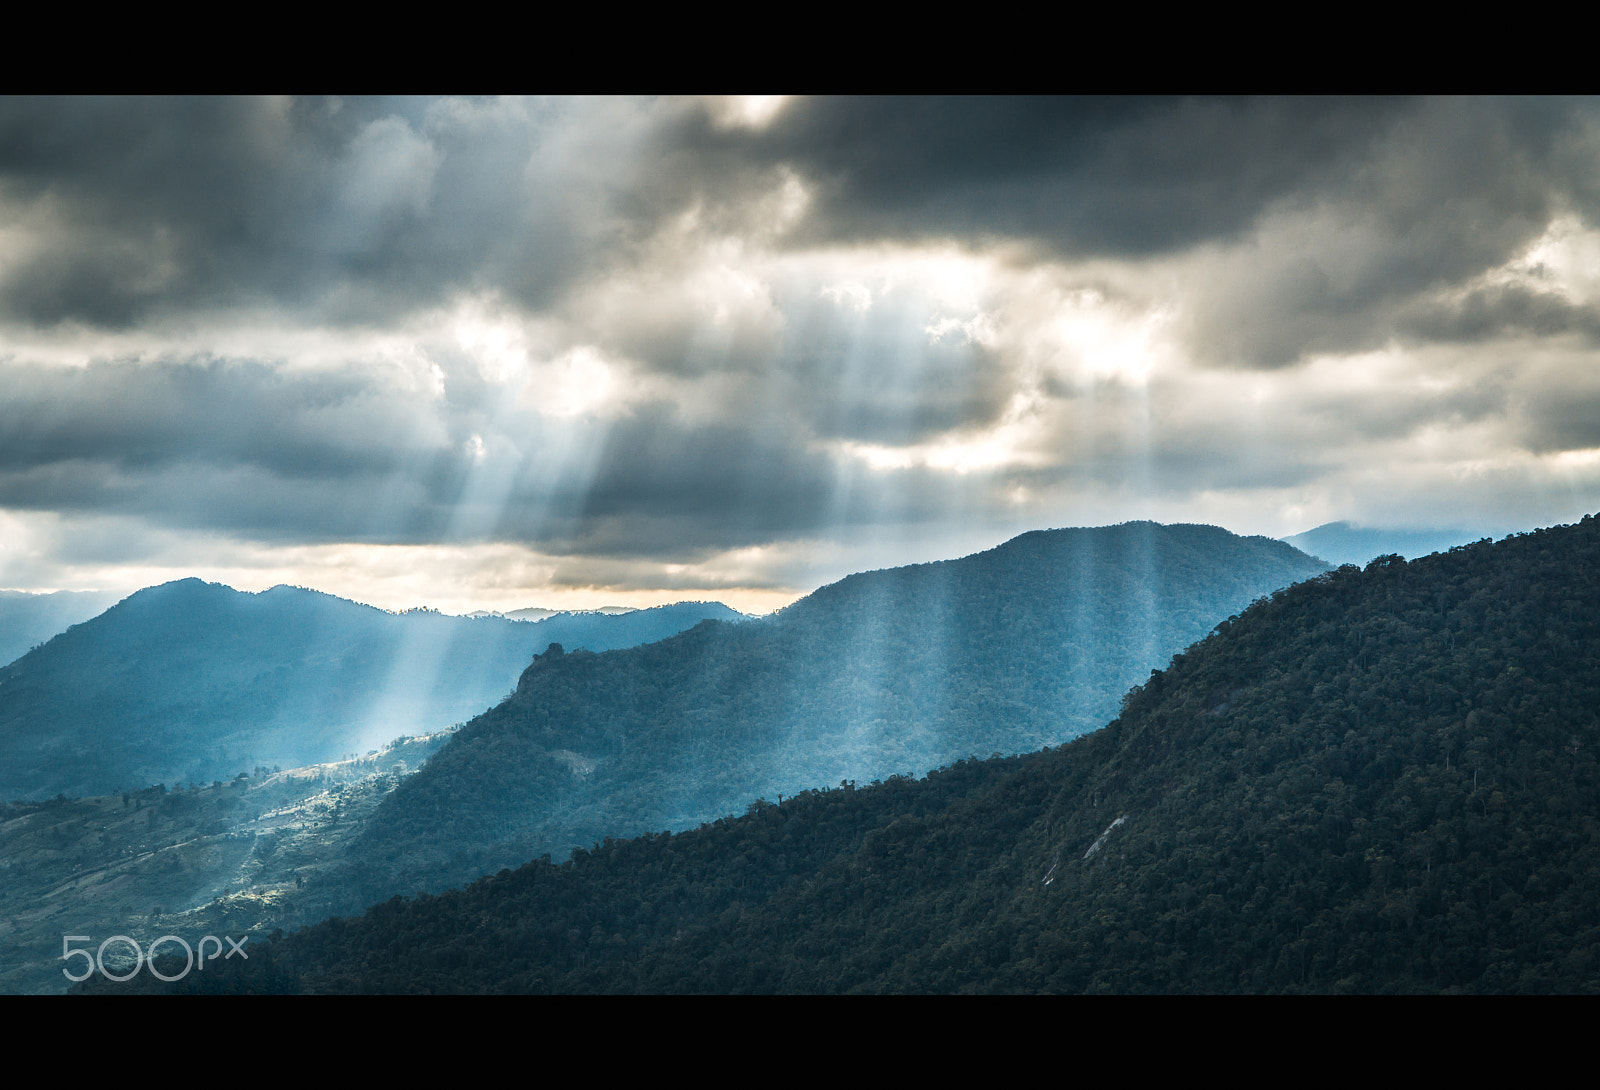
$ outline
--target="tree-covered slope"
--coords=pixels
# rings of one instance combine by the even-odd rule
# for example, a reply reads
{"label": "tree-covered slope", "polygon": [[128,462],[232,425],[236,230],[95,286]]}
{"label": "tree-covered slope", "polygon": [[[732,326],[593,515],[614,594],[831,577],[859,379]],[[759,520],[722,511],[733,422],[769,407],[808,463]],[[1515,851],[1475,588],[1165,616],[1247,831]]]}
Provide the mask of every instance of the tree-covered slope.
{"label": "tree-covered slope", "polygon": [[921,773],[972,754],[1010,753],[1054,745],[1105,723],[1128,687],[1258,596],[1322,570],[1322,566],[1277,540],[1239,537],[1214,527],[1134,523],[1113,527],[1035,532],[966,559],[858,574],[822,589],[769,619],[737,626],[707,623],[662,642],[609,655],[547,653],[528,668],[511,698],[465,727],[425,769],[386,800],[362,844],[353,889],[375,898],[396,890],[438,889],[545,852],[560,853],[603,837],[693,826],[710,816],[741,811],[752,800],[840,782]]}
{"label": "tree-covered slope", "polygon": [[143,590],[0,669],[0,799],[99,794],[158,783],[222,781],[258,765],[307,766],[469,718],[505,696],[532,654],[561,638],[601,650],[668,635],[707,617],[732,613],[718,603],[690,603],[616,616],[562,614],[536,624],[495,618],[458,618],[423,610],[395,614],[313,591],[283,585],[255,595],[190,578]]}
{"label": "tree-covered slope", "polygon": [[1396,557],[1328,573],[1259,602],[1147,680],[1107,728],[1045,753],[957,765],[922,780],[807,793],[686,834],[607,842],[560,865],[540,861],[438,897],[390,901],[353,920],[329,920],[255,953],[244,977],[210,976],[207,987],[318,991],[526,991],[1595,992],[1600,976],[1600,518],[1405,562]]}

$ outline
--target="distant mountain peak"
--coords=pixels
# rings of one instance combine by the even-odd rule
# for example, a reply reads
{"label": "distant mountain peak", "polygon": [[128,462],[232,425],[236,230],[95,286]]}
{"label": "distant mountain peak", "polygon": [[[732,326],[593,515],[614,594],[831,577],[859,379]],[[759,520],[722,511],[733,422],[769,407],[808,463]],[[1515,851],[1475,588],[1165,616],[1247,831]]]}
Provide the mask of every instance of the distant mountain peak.
{"label": "distant mountain peak", "polygon": [[1393,528],[1373,527],[1346,520],[1323,524],[1305,532],[1281,539],[1299,549],[1335,565],[1350,564],[1361,566],[1381,555],[1399,555],[1412,559],[1471,543],[1495,535],[1481,530],[1431,527]]}

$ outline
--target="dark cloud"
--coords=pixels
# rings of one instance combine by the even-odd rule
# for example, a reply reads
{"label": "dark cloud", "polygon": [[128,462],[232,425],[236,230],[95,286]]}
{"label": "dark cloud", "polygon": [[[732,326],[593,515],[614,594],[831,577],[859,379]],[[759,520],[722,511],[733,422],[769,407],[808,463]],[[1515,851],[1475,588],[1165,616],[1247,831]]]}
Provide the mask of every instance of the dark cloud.
{"label": "dark cloud", "polygon": [[748,511],[767,525],[762,529],[788,531],[814,523],[827,497],[828,477],[817,460],[803,456],[791,430],[754,428],[732,422],[688,429],[663,410],[639,413],[610,432],[595,480],[584,499],[583,514],[604,517],[628,511],[657,516],[671,513],[698,520],[730,511]]}
{"label": "dark cloud", "polygon": [[538,540],[547,551],[601,556],[693,558],[721,550],[842,532],[850,527],[932,519],[948,512],[951,483],[944,475],[921,470],[865,475],[858,481],[842,481],[838,461],[807,438],[802,422],[763,418],[694,424],[664,406],[653,406],[611,424],[592,478],[551,505],[528,493],[509,506],[497,533],[505,540]]}
{"label": "dark cloud", "polygon": [[745,155],[794,167],[819,186],[822,208],[806,229],[811,236],[840,239],[1012,238],[1076,256],[1151,255],[1239,233],[1273,201],[1307,187],[1363,151],[1409,107],[1403,102],[1370,99],[1236,100],[1093,98],[806,98],[785,106],[769,126],[755,133],[718,128],[709,115],[683,124],[684,143],[716,153],[737,145]]}
{"label": "dark cloud", "polygon": [[554,108],[413,100],[137,99],[6,100],[0,110],[0,215],[35,226],[47,244],[11,267],[0,287],[0,312],[43,326],[67,320],[120,328],[144,319],[216,307],[266,303],[309,311],[320,320],[373,320],[477,288],[499,289],[534,306],[551,300],[595,258],[608,224],[581,162],[541,153],[542,141],[569,121]]}
{"label": "dark cloud", "polygon": [[463,457],[424,406],[386,386],[380,373],[289,373],[261,364],[204,360],[143,363],[96,363],[70,368],[0,363],[0,506],[31,510],[96,511],[139,515],[159,524],[250,533],[275,540],[368,539],[438,532],[437,518],[427,518],[427,495],[444,491]]}
{"label": "dark cloud", "polygon": [[353,372],[291,374],[256,362],[197,361],[96,363],[72,368],[0,363],[0,380],[6,391],[0,402],[0,471],[73,462],[101,464],[125,470],[183,462],[222,466],[249,465],[288,479],[310,479],[379,472],[395,468],[408,452],[431,447],[424,409],[388,392],[370,375]]}
{"label": "dark cloud", "polygon": [[1568,333],[1580,333],[1590,344],[1600,341],[1600,307],[1574,302],[1556,290],[1540,290],[1525,284],[1506,284],[1474,289],[1453,300],[1422,300],[1397,322],[1398,328],[1410,341],[1425,343],[1475,343],[1515,336],[1550,337]]}
{"label": "dark cloud", "polygon": [[1529,391],[1519,398],[1517,422],[1521,446],[1540,455],[1571,450],[1585,451],[1600,448],[1600,387],[1591,381],[1583,388],[1546,389]]}
{"label": "dark cloud", "polygon": [[328,196],[328,168],[361,112],[336,113],[317,103],[254,99],[11,99],[0,105],[0,188],[12,217],[40,221],[50,244],[8,275],[0,299],[14,316],[45,324],[68,319],[109,326],[125,326],[150,311],[238,301],[286,287],[320,286],[322,270],[304,259],[306,228]]}
{"label": "dark cloud", "polygon": [[1561,101],[1450,99],[1419,102],[1402,112],[1320,184],[1287,196],[1262,216],[1249,242],[1201,263],[1191,306],[1191,343],[1203,360],[1224,366],[1273,367],[1296,363],[1309,355],[1368,350],[1428,327],[1415,317],[1485,273],[1508,263],[1538,239],[1557,215],[1576,212],[1596,224],[1593,180],[1592,107]]}

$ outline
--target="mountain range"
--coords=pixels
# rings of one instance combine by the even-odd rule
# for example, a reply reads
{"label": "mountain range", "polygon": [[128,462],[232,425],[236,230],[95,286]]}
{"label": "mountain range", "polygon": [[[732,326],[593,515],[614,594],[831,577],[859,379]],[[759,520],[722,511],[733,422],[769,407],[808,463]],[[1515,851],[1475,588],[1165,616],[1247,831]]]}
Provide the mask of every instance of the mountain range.
{"label": "mountain range", "polygon": [[98,795],[153,785],[227,780],[256,767],[312,765],[380,746],[399,736],[437,730],[470,718],[505,697],[530,659],[555,641],[600,651],[663,638],[710,617],[734,621],[744,616],[718,603],[682,603],[612,616],[599,613],[559,614],[537,622],[447,616],[425,609],[396,614],[302,588],[280,586],[254,594],[190,578],[142,590],[0,668],[0,799]]}
{"label": "mountain range", "polygon": [[[194,776],[185,791],[137,790],[115,797],[14,804],[0,819],[0,850],[10,883],[0,891],[17,963],[0,973],[15,988],[60,987],[57,917],[68,911],[78,934],[269,933],[423,888],[440,889],[540,855],[642,830],[681,829],[829,784],[923,771],[974,754],[1031,750],[1091,730],[1113,716],[1124,691],[1237,609],[1324,566],[1280,542],[1205,527],[1136,525],[1032,533],[966,559],[860,574],[828,586],[776,615],[735,624],[711,620],[663,641],[601,653],[577,650],[588,637],[576,627],[638,625],[653,611],[564,618],[571,642],[527,655],[515,697],[468,725],[362,758],[274,774],[253,766],[213,786]],[[260,597],[199,585],[177,588],[204,602],[260,605]],[[190,678],[152,644],[138,653],[174,679]],[[171,622],[191,634],[199,611],[187,607]],[[495,631],[490,620],[454,621],[472,631]],[[342,618],[349,603],[310,597]],[[435,614],[407,614],[433,627],[451,623]],[[556,632],[554,619],[516,629]]]}
{"label": "mountain range", "polygon": [[964,559],[863,573],[824,587],[775,615],[740,625],[705,622],[668,640],[604,654],[545,652],[523,673],[512,696],[465,726],[428,764],[385,799],[351,852],[352,871],[335,882],[341,894],[376,900],[398,891],[437,890],[549,852],[558,856],[607,836],[682,829],[768,799],[826,785],[922,773],[968,756],[1025,752],[1067,741],[1112,719],[1126,690],[1251,601],[1326,568],[1280,541],[1236,536],[1216,527],[1130,523],[1118,526],[1033,532]]}
{"label": "mountain range", "polygon": [[[443,895],[384,901],[358,919],[334,919],[254,949],[250,961],[186,979],[177,990],[321,992],[1595,992],[1600,945],[1600,518],[1407,561],[1393,556],[1325,573],[1257,601],[1129,691],[1109,725],[1067,744],[1019,757],[961,761],[918,780],[902,777],[754,801],[744,813],[680,834],[604,840],[560,863],[538,860]],[[539,675],[566,669],[563,658],[539,663],[496,719],[480,719],[445,747],[463,755],[547,687]],[[512,730],[539,737],[523,712]],[[387,798],[396,805],[422,773]]]}

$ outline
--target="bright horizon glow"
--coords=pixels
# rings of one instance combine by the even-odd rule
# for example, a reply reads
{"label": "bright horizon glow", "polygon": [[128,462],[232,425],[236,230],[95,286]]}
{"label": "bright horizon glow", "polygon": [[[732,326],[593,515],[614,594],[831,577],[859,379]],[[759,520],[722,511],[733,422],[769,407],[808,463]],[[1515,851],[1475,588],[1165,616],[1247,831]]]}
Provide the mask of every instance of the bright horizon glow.
{"label": "bright horizon glow", "polygon": [[292,556],[261,552],[237,558],[246,564],[109,565],[78,569],[72,581],[46,587],[0,587],[38,594],[59,591],[108,591],[126,595],[147,587],[192,577],[255,594],[282,585],[301,587],[394,612],[423,607],[458,616],[481,610],[502,613],[533,607],[567,611],[592,610],[611,605],[639,609],[685,601],[719,601],[742,613],[761,615],[788,605],[816,589],[728,585],[696,585],[688,569],[667,588],[648,588],[606,585],[558,586],[539,580],[539,573],[554,568],[556,561],[500,546],[464,547],[354,545],[291,550]]}

